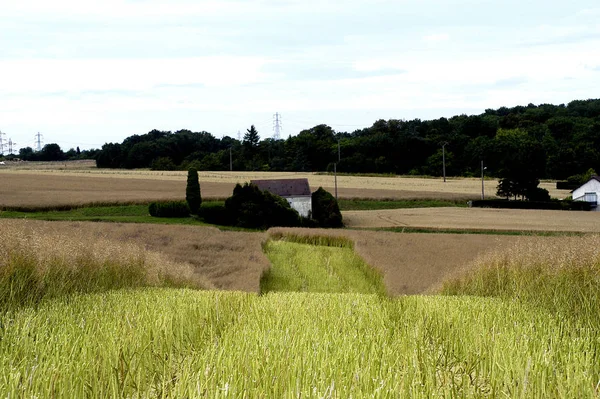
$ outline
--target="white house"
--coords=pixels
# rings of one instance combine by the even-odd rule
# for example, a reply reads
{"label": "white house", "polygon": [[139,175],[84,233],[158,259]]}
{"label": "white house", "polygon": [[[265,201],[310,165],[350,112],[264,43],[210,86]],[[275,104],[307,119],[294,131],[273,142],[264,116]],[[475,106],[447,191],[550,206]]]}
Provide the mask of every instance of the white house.
{"label": "white house", "polygon": [[592,207],[592,211],[600,211],[600,208],[596,205],[598,205],[598,197],[600,197],[600,176],[592,176],[589,181],[584,184],[577,189],[573,190],[572,197],[574,201],[583,201],[590,202]]}
{"label": "white house", "polygon": [[280,196],[287,200],[291,207],[297,211],[301,216],[308,217],[309,213],[312,209],[312,199],[309,184],[307,178],[300,178],[296,179],[280,179],[258,180],[251,180],[250,183],[255,184],[260,190],[267,191]]}

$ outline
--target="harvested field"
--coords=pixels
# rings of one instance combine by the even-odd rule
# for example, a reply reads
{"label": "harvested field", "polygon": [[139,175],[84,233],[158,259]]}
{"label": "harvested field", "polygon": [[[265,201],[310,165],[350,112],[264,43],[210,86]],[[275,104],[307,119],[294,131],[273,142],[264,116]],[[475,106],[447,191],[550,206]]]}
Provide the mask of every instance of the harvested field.
{"label": "harvested field", "polygon": [[[0,206],[23,206],[40,207],[87,204],[92,203],[110,203],[145,202],[157,200],[185,199],[186,179],[157,181],[156,179],[120,179],[108,177],[92,176],[77,176],[51,173],[47,174],[35,173],[0,173]],[[234,185],[229,183],[208,183],[201,183],[202,193],[205,198],[224,198],[231,195]]]}
{"label": "harvested field", "polygon": [[[22,167],[0,168],[0,206],[46,206],[80,204],[96,202],[139,202],[166,199],[180,199],[184,197],[187,173],[182,171],[170,172],[139,170],[108,170],[71,166],[67,164],[67,168],[29,169]],[[344,198],[437,199],[466,200],[479,198],[481,191],[481,181],[477,179],[450,179],[445,183],[438,179],[398,177],[339,176],[338,181],[338,196]],[[308,178],[312,191],[321,186],[334,193],[333,176],[304,173],[280,172],[199,172],[202,194],[206,198],[223,198],[231,195],[234,185],[255,179],[274,178]],[[552,196],[560,198],[570,195],[567,190],[556,190],[553,183],[541,183],[542,187],[549,189]],[[497,182],[489,179],[486,183],[488,192],[495,192]]]}
{"label": "harvested field", "polygon": [[[262,251],[262,244],[268,237],[267,233],[237,232],[224,232],[215,228],[168,225],[132,224],[86,222],[61,222],[21,221],[26,227],[40,231],[57,230],[105,239],[140,244],[149,250],[162,253],[169,259],[176,262],[190,264],[197,276],[219,289],[259,292],[262,272],[271,265]],[[355,250],[369,264],[382,272],[387,292],[394,295],[430,292],[449,276],[466,267],[479,255],[487,251],[508,246],[519,240],[552,240],[561,238],[481,235],[425,234],[409,234],[371,231],[300,229],[286,229],[279,228],[268,231],[298,232],[302,234],[335,235],[347,237],[355,242]]]}
{"label": "harvested field", "polygon": [[142,245],[148,250],[161,253],[174,262],[190,264],[198,278],[219,289],[259,292],[260,277],[264,269],[269,267],[270,263],[262,251],[261,244],[266,238],[266,233],[234,232],[224,232],[211,227],[173,226],[164,225],[81,222],[62,222],[22,221],[24,228],[34,229],[39,232],[50,231],[67,231],[71,234],[81,234],[87,237],[96,237],[110,241],[131,242]]}
{"label": "harvested field", "polygon": [[489,251],[498,250],[512,246],[517,242],[536,242],[542,240],[549,242],[562,239],[558,237],[507,236],[495,235],[422,234],[414,233],[399,233],[376,231],[338,230],[285,228],[273,228],[268,231],[273,234],[280,233],[285,234],[342,236],[354,240],[355,250],[368,264],[382,272],[384,279],[384,284],[390,295],[405,295],[434,292],[441,287],[441,283],[448,278],[461,273],[468,269],[478,257]]}
{"label": "harvested field", "polygon": [[345,226],[352,228],[402,227],[420,228],[478,230],[515,231],[553,231],[576,232],[600,232],[600,212],[561,211],[543,210],[527,210],[476,208],[416,208],[414,209],[402,209],[367,211],[347,211],[343,213]]}

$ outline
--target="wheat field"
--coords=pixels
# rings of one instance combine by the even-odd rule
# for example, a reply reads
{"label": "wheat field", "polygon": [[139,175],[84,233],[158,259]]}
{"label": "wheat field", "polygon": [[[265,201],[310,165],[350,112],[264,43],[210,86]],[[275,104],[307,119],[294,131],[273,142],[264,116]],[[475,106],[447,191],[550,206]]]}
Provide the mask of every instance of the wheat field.
{"label": "wheat field", "polygon": [[[139,202],[183,198],[187,173],[180,171],[118,170],[71,166],[67,162],[63,168],[59,164],[45,168],[40,167],[12,166],[0,169],[0,206],[44,206],[78,204],[98,202]],[[337,176],[338,194],[340,198],[436,199],[467,200],[481,198],[481,180],[470,178],[450,178],[445,184],[441,179],[427,178],[368,176]],[[255,179],[298,178],[307,178],[312,190],[322,187],[333,193],[335,192],[334,176],[330,175],[288,172],[210,172],[200,171],[199,176],[203,198],[224,198],[230,196],[236,183],[243,183]],[[555,183],[545,182],[540,185],[549,190],[553,197],[563,198],[569,195],[568,190],[555,190]],[[492,195],[496,192],[497,180],[485,180],[487,196]]]}

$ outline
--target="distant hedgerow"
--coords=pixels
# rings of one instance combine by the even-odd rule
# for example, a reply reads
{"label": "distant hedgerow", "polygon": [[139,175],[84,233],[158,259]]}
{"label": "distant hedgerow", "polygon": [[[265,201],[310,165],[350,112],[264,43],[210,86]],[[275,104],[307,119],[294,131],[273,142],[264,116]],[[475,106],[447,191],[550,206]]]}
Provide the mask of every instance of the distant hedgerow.
{"label": "distant hedgerow", "polygon": [[154,202],[150,203],[149,208],[149,212],[151,216],[158,217],[188,217],[190,214],[190,209],[186,201],[170,201],[168,202]]}

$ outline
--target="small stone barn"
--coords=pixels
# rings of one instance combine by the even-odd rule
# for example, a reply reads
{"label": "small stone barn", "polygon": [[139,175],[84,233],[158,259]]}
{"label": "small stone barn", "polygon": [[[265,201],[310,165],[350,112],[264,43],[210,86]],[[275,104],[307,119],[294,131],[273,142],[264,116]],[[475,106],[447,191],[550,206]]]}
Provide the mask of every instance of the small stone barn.
{"label": "small stone barn", "polygon": [[257,180],[251,180],[250,183],[256,185],[260,190],[267,191],[280,196],[287,200],[291,207],[297,211],[301,216],[308,217],[312,207],[311,192],[307,178],[300,178],[296,179],[279,179]]}
{"label": "small stone barn", "polygon": [[596,205],[598,205],[598,198],[600,195],[600,176],[592,176],[589,181],[584,184],[577,189],[573,190],[572,197],[574,201],[583,201],[591,203],[591,209],[594,211],[600,211],[600,208]]}

